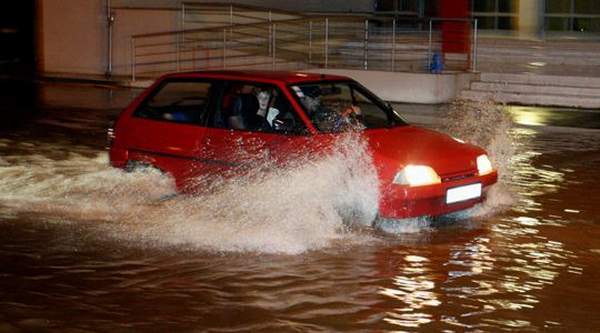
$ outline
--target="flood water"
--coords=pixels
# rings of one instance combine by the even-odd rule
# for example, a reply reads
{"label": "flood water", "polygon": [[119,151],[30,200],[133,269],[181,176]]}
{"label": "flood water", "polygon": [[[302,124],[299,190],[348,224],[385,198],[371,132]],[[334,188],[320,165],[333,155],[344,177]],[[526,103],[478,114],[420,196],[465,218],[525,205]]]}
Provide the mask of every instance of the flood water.
{"label": "flood water", "polygon": [[[357,163],[358,156],[336,156],[259,179],[229,184],[212,193],[163,201],[159,198],[173,191],[170,179],[151,172],[124,173],[108,167],[104,143],[105,127],[137,91],[90,86],[46,84],[39,86],[26,117],[13,122],[0,133],[0,331],[72,332],[197,331],[437,331],[556,331],[591,332],[600,331],[600,145],[599,113],[518,107],[500,108],[491,105],[395,106],[409,120],[485,146],[503,174],[486,204],[452,219],[432,223],[419,220],[407,221],[390,233],[354,225],[339,207],[351,206],[368,215],[376,206],[377,193],[367,170],[358,176],[341,173],[345,164]],[[12,111],[26,106],[16,102]]]}

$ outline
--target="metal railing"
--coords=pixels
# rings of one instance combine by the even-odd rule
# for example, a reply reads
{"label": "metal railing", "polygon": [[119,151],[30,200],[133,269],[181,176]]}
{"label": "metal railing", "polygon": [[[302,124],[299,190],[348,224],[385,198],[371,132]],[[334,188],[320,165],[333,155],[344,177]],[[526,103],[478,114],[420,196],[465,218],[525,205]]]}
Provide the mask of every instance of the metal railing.
{"label": "metal railing", "polygon": [[[132,80],[142,77],[152,77],[166,72],[220,69],[275,69],[298,70],[312,68],[339,68],[372,70],[421,72],[430,70],[432,54],[443,51],[454,43],[465,45],[469,48],[455,54],[445,53],[445,69],[450,70],[476,70],[477,21],[468,19],[452,20],[433,18],[419,23],[422,29],[404,30],[400,21],[393,17],[369,17],[328,16],[322,17],[240,24],[131,36],[131,70]],[[455,42],[447,36],[452,36],[451,23],[459,27],[462,32]]]}
{"label": "metal railing", "polygon": [[221,3],[211,3],[183,2],[181,5],[181,30],[191,29],[195,29],[234,25],[297,19],[306,17],[300,13],[254,6],[235,4],[224,5]]}

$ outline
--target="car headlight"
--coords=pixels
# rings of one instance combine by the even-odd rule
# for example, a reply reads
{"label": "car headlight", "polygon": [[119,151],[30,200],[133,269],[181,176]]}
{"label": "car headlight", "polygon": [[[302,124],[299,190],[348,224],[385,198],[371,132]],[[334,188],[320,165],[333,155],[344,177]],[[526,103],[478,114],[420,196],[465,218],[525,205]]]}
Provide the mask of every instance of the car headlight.
{"label": "car headlight", "polygon": [[485,155],[482,155],[478,156],[476,161],[479,175],[484,175],[492,172],[493,170],[492,164],[487,155],[483,154]]}
{"label": "car headlight", "polygon": [[407,165],[403,170],[397,173],[393,181],[394,184],[414,186],[421,186],[441,183],[441,179],[438,175],[431,167],[422,165]]}

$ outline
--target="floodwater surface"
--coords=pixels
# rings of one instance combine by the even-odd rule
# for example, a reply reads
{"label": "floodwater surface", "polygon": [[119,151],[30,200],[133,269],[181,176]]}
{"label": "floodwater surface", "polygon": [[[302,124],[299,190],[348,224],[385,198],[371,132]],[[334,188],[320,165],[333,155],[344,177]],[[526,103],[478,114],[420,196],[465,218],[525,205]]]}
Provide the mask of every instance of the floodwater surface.
{"label": "floodwater surface", "polygon": [[[330,156],[252,178],[225,182],[202,194],[162,199],[174,192],[171,178],[149,170],[127,173],[108,167],[104,139],[106,126],[137,92],[103,87],[49,84],[40,86],[30,112],[0,133],[0,331],[117,331],[121,332],[148,331],[446,331],[558,331],[591,332],[600,330],[600,139],[598,113],[495,106],[491,104],[456,103],[440,107],[401,105],[395,106],[408,120],[486,147],[502,174],[499,183],[492,189],[485,204],[442,221],[404,220],[386,232],[365,226],[377,213],[377,182],[363,145],[357,138],[346,138]],[[11,112],[20,112],[18,102]]]}

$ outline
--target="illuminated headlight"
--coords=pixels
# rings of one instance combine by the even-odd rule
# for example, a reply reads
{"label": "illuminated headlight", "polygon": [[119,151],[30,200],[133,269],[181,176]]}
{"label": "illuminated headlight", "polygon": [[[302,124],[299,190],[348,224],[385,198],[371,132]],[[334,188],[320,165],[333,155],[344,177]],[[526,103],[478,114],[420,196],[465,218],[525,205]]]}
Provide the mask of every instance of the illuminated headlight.
{"label": "illuminated headlight", "polygon": [[493,170],[492,164],[486,154],[478,156],[476,161],[479,175],[484,175],[492,172]]}
{"label": "illuminated headlight", "polygon": [[397,173],[393,181],[394,184],[414,186],[421,186],[440,183],[442,181],[438,175],[431,167],[422,165],[407,165],[403,170]]}

